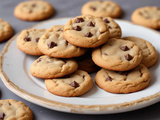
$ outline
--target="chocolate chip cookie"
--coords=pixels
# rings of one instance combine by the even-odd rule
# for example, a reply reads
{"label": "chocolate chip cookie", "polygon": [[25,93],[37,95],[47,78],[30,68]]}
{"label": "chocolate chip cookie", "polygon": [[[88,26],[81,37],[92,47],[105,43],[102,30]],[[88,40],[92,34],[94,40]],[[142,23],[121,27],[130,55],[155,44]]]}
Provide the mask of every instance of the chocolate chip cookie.
{"label": "chocolate chip cookie", "polygon": [[91,15],[98,17],[108,17],[117,18],[121,15],[122,11],[120,6],[116,3],[112,1],[90,1],[85,4],[83,6],[81,10],[82,15],[90,14]]}
{"label": "chocolate chip cookie", "polygon": [[91,73],[95,72],[99,70],[99,68],[93,61],[91,56],[92,52],[92,49],[89,49],[85,54],[79,57],[76,57],[75,59],[78,64],[78,69],[81,70],[85,71],[89,73]]}
{"label": "chocolate chip cookie", "polygon": [[0,42],[4,41],[10,38],[13,34],[13,30],[10,24],[7,22],[1,19],[0,20]]}
{"label": "chocolate chip cookie", "polygon": [[40,38],[38,45],[39,49],[43,54],[53,57],[62,58],[66,58],[77,57],[83,55],[87,50],[87,49],[75,46],[71,44],[67,41],[64,39],[63,35],[63,31],[64,25],[56,25],[52,27]]}
{"label": "chocolate chip cookie", "polygon": [[108,40],[104,45],[98,48],[95,48],[92,53],[92,58],[95,63],[96,64],[101,67],[106,69],[118,71],[126,71],[131,69],[135,67],[141,62],[142,58],[142,52],[141,50],[135,43],[128,41],[120,39],[113,38],[109,40]]}
{"label": "chocolate chip cookie", "polygon": [[84,71],[80,70],[78,70],[73,73],[69,75],[65,76],[61,78],[53,79],[45,79],[45,83],[47,90],[53,94],[60,96],[69,97],[79,96],[85,93],[91,89],[93,85],[93,83],[92,79],[88,73]]}
{"label": "chocolate chip cookie", "polygon": [[71,59],[61,59],[50,57],[45,55],[40,57],[36,60],[35,60],[31,66],[30,71],[32,75],[38,78],[55,78],[64,76],[69,74],[77,70],[78,66],[75,60]]}
{"label": "chocolate chip cookie", "polygon": [[121,28],[120,27],[115,21],[113,21],[115,20],[110,17],[102,17],[102,18],[107,25],[109,30],[109,38],[121,38],[122,32]]}
{"label": "chocolate chip cookie", "polygon": [[151,79],[151,75],[148,69],[142,63],[135,68],[129,71],[118,72],[116,71],[111,71],[106,69],[102,69],[96,74],[95,79],[96,84],[101,88],[106,91],[113,93],[128,93],[135,92],[141,90],[145,88],[149,85]]}
{"label": "chocolate chip cookie", "polygon": [[109,32],[108,28],[106,24],[101,18],[92,16],[90,15],[87,15],[83,16],[79,16],[72,19],[67,22],[64,27],[64,38],[70,43],[76,46],[87,48],[90,48],[97,47],[103,44],[107,41],[109,36]]}
{"label": "chocolate chip cookie", "polygon": [[0,120],[31,120],[33,119],[33,115],[32,112],[29,107],[22,102],[21,101],[17,101],[12,99],[8,99],[4,100],[0,100]]}
{"label": "chocolate chip cookie", "polygon": [[35,1],[24,1],[19,4],[15,7],[14,13],[15,17],[16,17],[22,20],[31,21],[37,21],[46,19],[52,16],[54,12],[54,9],[51,4],[46,1],[37,0]]}
{"label": "chocolate chip cookie", "polygon": [[141,48],[143,57],[141,63],[144,64],[147,68],[148,66],[148,68],[152,66],[157,62],[158,56],[157,52],[153,45],[149,42],[143,39],[136,37],[125,37],[122,39],[128,40],[133,42]]}
{"label": "chocolate chip cookie", "polygon": [[40,38],[46,31],[46,29],[25,29],[27,30],[23,30],[18,37],[17,42],[17,47],[22,51],[27,54],[34,55],[43,55],[43,54],[38,48],[38,43]]}
{"label": "chocolate chip cookie", "polygon": [[154,29],[159,29],[160,27],[160,9],[158,7],[154,6],[147,6],[145,7],[139,8],[135,10],[132,14],[131,19],[134,23],[144,26]]}

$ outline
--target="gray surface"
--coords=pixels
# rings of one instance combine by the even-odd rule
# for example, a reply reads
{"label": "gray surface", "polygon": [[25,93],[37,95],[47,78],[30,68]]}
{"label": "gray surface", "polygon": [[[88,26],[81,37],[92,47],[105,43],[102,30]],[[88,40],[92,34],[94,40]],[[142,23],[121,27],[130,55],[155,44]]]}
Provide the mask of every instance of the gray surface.
{"label": "gray surface", "polygon": [[[127,119],[134,120],[160,120],[160,103],[157,103],[153,105],[139,110],[124,113],[105,115],[82,115],[66,113],[51,110],[38,106],[27,101],[19,97],[6,88],[0,78],[0,88],[1,94],[0,98],[3,99],[15,99],[23,102],[29,106],[33,112],[34,114],[34,120],[91,120],[89,119],[95,120],[99,119],[112,120],[129,120]],[[23,0],[0,0],[0,18],[9,22],[12,26],[15,32],[15,34],[26,28],[30,27],[36,24],[40,22],[30,22],[22,21],[14,17],[13,13],[14,9],[15,6]],[[88,0],[48,0],[54,7],[56,10],[56,14],[51,18],[72,17],[80,15],[81,6]],[[126,20],[130,20],[130,17],[134,9],[144,6],[152,5],[160,7],[160,0],[114,0],[122,7],[123,11],[123,14],[121,18],[122,19]],[[4,46],[5,46],[6,42],[2,42],[4,43],[0,43],[0,50],[1,52]]]}

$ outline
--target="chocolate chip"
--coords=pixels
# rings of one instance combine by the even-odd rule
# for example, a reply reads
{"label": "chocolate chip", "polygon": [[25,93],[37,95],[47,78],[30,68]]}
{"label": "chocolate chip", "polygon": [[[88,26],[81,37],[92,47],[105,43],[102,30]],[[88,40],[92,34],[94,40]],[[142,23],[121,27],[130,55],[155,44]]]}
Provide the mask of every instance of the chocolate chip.
{"label": "chocolate chip", "polygon": [[5,114],[4,113],[0,113],[0,120],[4,120]]}
{"label": "chocolate chip", "polygon": [[107,27],[110,29],[112,29],[112,27],[110,26]]}
{"label": "chocolate chip", "polygon": [[65,41],[65,44],[68,45],[68,41]]}
{"label": "chocolate chip", "polygon": [[75,81],[73,81],[70,85],[75,88],[79,87],[79,84]]}
{"label": "chocolate chip", "polygon": [[53,42],[50,42],[48,45],[49,48],[53,48],[53,47],[57,46],[57,43]]}
{"label": "chocolate chip", "polygon": [[77,27],[72,28],[77,31],[81,31],[81,27],[79,26],[75,26]]}
{"label": "chocolate chip", "polygon": [[58,31],[63,31],[63,29],[59,28]]}
{"label": "chocolate chip", "polygon": [[131,71],[120,71],[116,72],[119,73],[119,74],[127,76],[130,72]]}
{"label": "chocolate chip", "polygon": [[122,45],[121,50],[126,51],[130,50],[129,49],[127,46],[123,46]]}
{"label": "chocolate chip", "polygon": [[76,18],[76,23],[84,22],[84,19],[82,18]]}
{"label": "chocolate chip", "polygon": [[94,11],[96,11],[96,8],[92,6],[90,8]]}
{"label": "chocolate chip", "polygon": [[34,11],[30,10],[29,13],[32,13]]}
{"label": "chocolate chip", "polygon": [[129,54],[128,53],[125,57],[127,61],[128,60],[129,61],[133,59],[133,57]]}
{"label": "chocolate chip", "polygon": [[109,55],[105,52],[104,51],[104,55],[108,56]]}
{"label": "chocolate chip", "polygon": [[42,58],[39,58],[37,61],[37,63],[41,62]]}
{"label": "chocolate chip", "polygon": [[88,26],[95,27],[95,26],[91,21],[86,25]]}
{"label": "chocolate chip", "polygon": [[27,38],[23,38],[25,39],[23,40],[27,42],[32,40],[31,39],[30,37],[25,37]]}
{"label": "chocolate chip", "polygon": [[36,38],[36,42],[38,42],[40,38],[38,38],[40,37]]}
{"label": "chocolate chip", "polygon": [[85,76],[85,75],[82,76],[84,80]]}
{"label": "chocolate chip", "polygon": [[112,81],[112,79],[109,75],[106,80],[107,81]]}
{"label": "chocolate chip", "polygon": [[89,32],[84,36],[87,37],[92,37],[94,35],[90,32]]}
{"label": "chocolate chip", "polygon": [[144,74],[140,72],[140,77],[144,76],[142,75]]}
{"label": "chocolate chip", "polygon": [[34,7],[37,5],[35,4],[30,5],[33,7]]}
{"label": "chocolate chip", "polygon": [[141,12],[138,13],[143,16],[143,13]]}
{"label": "chocolate chip", "polygon": [[104,22],[109,23],[111,22],[107,19],[104,19]]}

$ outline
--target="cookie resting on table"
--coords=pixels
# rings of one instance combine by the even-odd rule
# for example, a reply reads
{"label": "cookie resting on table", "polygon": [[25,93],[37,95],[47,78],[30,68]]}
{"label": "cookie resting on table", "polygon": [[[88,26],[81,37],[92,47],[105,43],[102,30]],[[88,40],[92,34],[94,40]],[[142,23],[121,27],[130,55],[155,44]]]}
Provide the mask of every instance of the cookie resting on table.
{"label": "cookie resting on table", "polygon": [[43,54],[38,48],[38,44],[40,37],[47,31],[44,29],[25,29],[27,30],[23,30],[19,35],[17,41],[17,47],[22,51],[27,54],[34,55],[43,55]]}
{"label": "cookie resting on table", "polygon": [[52,27],[40,38],[38,45],[40,51],[44,54],[52,57],[63,58],[68,58],[80,56],[84,54],[87,50],[87,49],[75,46],[66,41],[63,36],[63,31],[64,25],[56,25]]}
{"label": "cookie resting on table", "polygon": [[0,20],[0,42],[7,40],[13,35],[13,30],[10,24],[7,22],[1,19]]}
{"label": "cookie resting on table", "polygon": [[70,43],[76,46],[87,48],[90,48],[97,47],[103,44],[107,41],[109,36],[109,32],[108,28],[106,24],[101,18],[92,16],[90,15],[87,15],[83,16],[79,16],[69,20],[65,25],[64,28],[64,38]]}
{"label": "cookie resting on table", "polygon": [[143,57],[141,63],[147,67],[148,67],[148,68],[152,66],[156,63],[158,58],[158,54],[156,50],[153,45],[149,42],[143,39],[136,37],[125,37],[121,39],[123,39],[128,40],[133,42],[138,46],[141,48]]}
{"label": "cookie resting on table", "polygon": [[148,70],[142,63],[135,68],[129,71],[124,71],[120,72],[108,70],[106,69],[102,69],[96,74],[95,79],[96,84],[101,88],[106,91],[113,93],[130,93],[135,92],[141,90],[145,88],[149,85],[151,79],[151,75],[149,70]]}
{"label": "cookie resting on table", "polygon": [[69,74],[77,70],[78,66],[75,60],[71,59],[65,59],[55,58],[44,55],[44,56],[39,57],[38,59],[33,62],[30,68],[30,71],[32,75],[38,78],[55,78],[64,76]]}
{"label": "cookie resting on table", "polygon": [[69,75],[65,76],[61,78],[53,79],[45,79],[45,83],[47,90],[53,94],[60,96],[69,97],[73,97],[82,95],[87,92],[92,88],[93,84],[92,78],[90,76],[87,72],[80,70],[78,70],[73,73]]}
{"label": "cookie resting on table", "polygon": [[21,101],[17,101],[12,99],[8,99],[4,100],[0,100],[0,120],[31,120],[33,119],[33,115],[32,112],[29,107],[22,102]]}
{"label": "cookie resting on table", "polygon": [[145,7],[139,8],[135,10],[132,14],[131,19],[134,23],[144,26],[154,29],[159,29],[160,27],[160,9],[158,7],[154,6],[147,6]]}
{"label": "cookie resting on table", "polygon": [[109,39],[105,44],[100,47],[94,49],[92,53],[92,58],[94,62],[94,63],[103,68],[111,70],[120,71],[126,71],[131,69],[137,66],[141,61],[143,56],[142,57],[142,52],[141,50],[135,43],[128,41],[120,39],[112,38],[113,39]]}
{"label": "cookie resting on table", "polygon": [[15,17],[16,17],[22,20],[31,21],[38,21],[46,19],[52,16],[54,12],[54,9],[51,4],[46,1],[37,0],[35,1],[24,1],[18,4],[15,8],[14,13]]}
{"label": "cookie resting on table", "polygon": [[120,16],[122,12],[121,7],[116,3],[112,1],[90,1],[88,2],[82,6],[81,12],[83,16],[84,15],[88,14],[98,17],[109,17],[116,18],[120,17]]}

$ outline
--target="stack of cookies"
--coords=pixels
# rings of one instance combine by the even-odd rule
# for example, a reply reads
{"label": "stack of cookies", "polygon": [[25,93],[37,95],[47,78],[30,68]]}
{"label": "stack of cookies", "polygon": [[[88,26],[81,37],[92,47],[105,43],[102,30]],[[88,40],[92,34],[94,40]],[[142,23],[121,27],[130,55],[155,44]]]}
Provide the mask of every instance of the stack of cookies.
{"label": "stack of cookies", "polygon": [[[111,17],[100,18],[89,15],[79,16],[67,22],[65,26],[63,25],[56,25],[47,30],[43,29],[27,29],[22,31],[18,37],[17,42],[17,46],[19,49],[27,54],[33,55],[40,56],[37,60],[35,60],[31,67],[30,71],[32,75],[36,77],[45,79],[45,83],[47,88],[51,93],[62,96],[77,96],[81,95],[85,93],[91,89],[93,85],[92,79],[88,73],[96,72],[98,68],[94,63],[91,58],[92,48],[98,47],[106,42],[109,38],[121,36],[121,30],[118,24],[114,22],[114,21]],[[109,36],[109,32],[113,32],[112,36]],[[114,32],[113,28],[115,28],[117,35]],[[72,24],[69,23],[74,23],[72,28]]]}
{"label": "stack of cookies", "polygon": [[80,70],[76,70],[78,69],[78,65],[76,61],[72,58],[75,57],[80,56],[84,54],[87,50],[87,49],[79,47],[77,47],[69,43],[64,39],[63,34],[63,30],[64,26],[62,25],[56,25],[47,30],[41,29],[33,29],[23,30],[19,36],[17,41],[17,45],[19,49],[28,54],[33,55],[42,55],[36,60],[34,62],[31,67],[30,71],[32,75],[38,78],[43,78],[45,79],[45,83],[47,88],[51,93],[62,96],[78,96],[90,90],[93,84],[92,79],[88,73],[84,71]]}
{"label": "stack of cookies", "polygon": [[129,93],[138,91],[147,87],[151,79],[150,71],[147,69],[156,63],[158,57],[157,53],[155,49],[149,42],[139,38],[133,37],[126,37],[124,38],[118,39],[114,38],[110,39],[102,46],[93,50],[92,54],[92,58],[94,62],[98,65],[102,67],[102,69],[97,73],[95,77],[95,81],[99,87],[105,90],[106,91],[113,93]]}
{"label": "stack of cookies", "polygon": [[[133,37],[129,37],[121,38],[122,32],[120,27],[112,18],[108,17],[97,17],[90,15],[82,15],[69,20],[65,25],[56,25],[47,30],[41,29],[31,29],[22,31],[18,38],[17,43],[18,48],[24,52],[31,55],[42,55],[36,60],[32,63],[30,70],[31,74],[36,77],[45,79],[45,84],[48,91],[56,95],[69,97],[74,96],[79,96],[85,93],[91,89],[93,85],[93,81],[89,74],[90,73],[97,72],[95,77],[95,81],[98,86],[106,91],[113,93],[129,93],[138,91],[147,87],[151,79],[151,76],[148,68],[155,64],[157,60],[157,53],[155,49],[152,44],[145,40],[139,38]],[[100,71],[99,68],[103,68]]]}
{"label": "stack of cookies", "polygon": [[[85,93],[91,89],[93,85],[92,79],[89,73],[97,72],[95,77],[95,81],[98,86],[106,91],[113,93],[129,93],[138,91],[147,87],[151,79],[151,76],[148,68],[152,66],[156,63],[158,56],[156,51],[152,44],[145,40],[135,37],[129,37],[121,38],[122,32],[120,26],[112,19],[121,16],[121,8],[115,3],[110,1],[92,1],[85,4],[82,8],[82,16],[78,16],[74,18],[69,20],[65,25],[57,25],[53,26],[47,30],[43,29],[33,29],[23,30],[19,36],[17,42],[17,47],[22,51],[28,54],[32,55],[41,56],[36,60],[35,60],[31,66],[30,71],[33,76],[39,78],[45,79],[45,84],[48,91],[56,95],[68,97],[75,96],[79,96]],[[99,6],[95,6],[95,2]]]}

